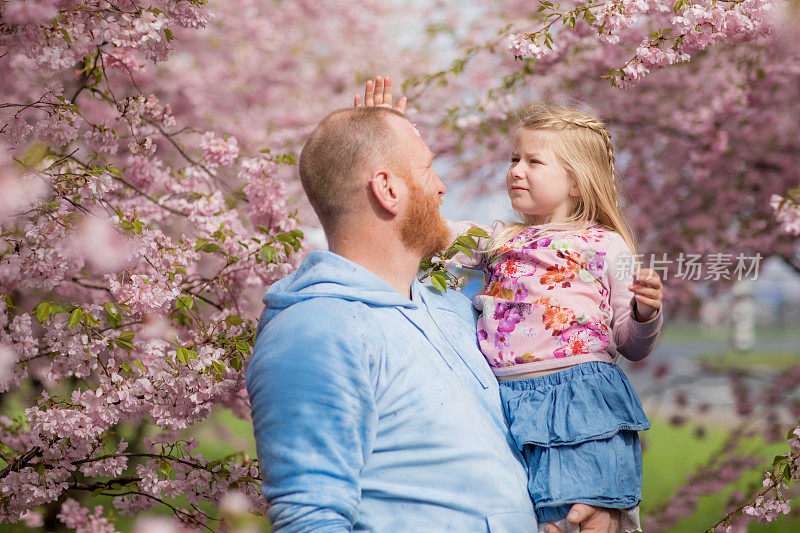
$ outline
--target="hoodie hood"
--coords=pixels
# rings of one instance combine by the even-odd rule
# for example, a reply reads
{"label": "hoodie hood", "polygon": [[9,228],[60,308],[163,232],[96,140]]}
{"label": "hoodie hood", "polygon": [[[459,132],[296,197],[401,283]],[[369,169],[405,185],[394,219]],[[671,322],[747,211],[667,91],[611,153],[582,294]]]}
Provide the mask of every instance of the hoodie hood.
{"label": "hoodie hood", "polygon": [[273,284],[263,298],[265,308],[261,321],[265,322],[271,319],[282,310],[298,302],[317,297],[339,298],[351,301],[360,301],[375,307],[394,307],[417,308],[417,304],[401,295],[385,281],[369,270],[341,256],[329,251],[316,250],[309,253],[295,272]]}

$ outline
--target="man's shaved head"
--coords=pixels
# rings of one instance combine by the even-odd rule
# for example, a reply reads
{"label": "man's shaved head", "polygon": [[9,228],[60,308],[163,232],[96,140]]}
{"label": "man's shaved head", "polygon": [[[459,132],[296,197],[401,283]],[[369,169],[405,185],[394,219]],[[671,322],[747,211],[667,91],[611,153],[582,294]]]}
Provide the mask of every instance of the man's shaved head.
{"label": "man's shaved head", "polygon": [[362,197],[367,182],[373,171],[382,166],[391,166],[401,172],[402,157],[397,153],[398,133],[393,116],[408,120],[403,113],[386,107],[358,107],[336,110],[325,117],[307,139],[299,158],[299,169],[302,185],[326,232],[334,228],[337,222],[342,216],[367,207],[357,200]]}

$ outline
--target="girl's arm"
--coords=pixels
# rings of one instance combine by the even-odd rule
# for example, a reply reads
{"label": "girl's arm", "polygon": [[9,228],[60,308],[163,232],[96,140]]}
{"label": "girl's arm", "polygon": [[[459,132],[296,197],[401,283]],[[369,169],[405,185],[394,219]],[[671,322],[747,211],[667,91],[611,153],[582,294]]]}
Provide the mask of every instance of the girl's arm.
{"label": "girl's arm", "polygon": [[663,324],[661,280],[657,273],[649,269],[635,267],[633,255],[622,237],[615,234],[607,252],[608,264],[607,276],[609,281],[610,299],[613,315],[611,324],[617,351],[627,359],[637,361],[647,357],[654,347]]}
{"label": "girl's arm", "polygon": [[476,270],[480,270],[485,263],[486,257],[485,251],[488,249],[493,238],[497,235],[505,228],[505,224],[500,221],[495,221],[491,226],[478,224],[470,221],[447,221],[447,225],[451,233],[451,242],[455,242],[458,237],[466,234],[469,229],[474,228],[479,228],[486,232],[490,238],[480,237],[471,237],[476,241],[477,247],[472,253],[470,258],[465,252],[461,251],[454,256],[453,260],[458,263],[461,267]]}

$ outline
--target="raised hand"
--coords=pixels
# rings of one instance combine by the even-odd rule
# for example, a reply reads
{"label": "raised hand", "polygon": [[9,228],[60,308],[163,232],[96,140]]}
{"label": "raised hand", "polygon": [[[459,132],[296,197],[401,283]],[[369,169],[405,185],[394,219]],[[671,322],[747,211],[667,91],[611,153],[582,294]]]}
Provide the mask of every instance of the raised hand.
{"label": "raised hand", "polygon": [[[393,100],[391,90],[391,80],[388,76],[384,78],[377,76],[374,83],[370,80],[366,82],[363,104],[365,107],[379,106],[392,108]],[[407,97],[401,97],[399,100],[395,109],[401,112],[405,111],[407,101]],[[362,105],[361,97],[357,94],[354,100],[354,107],[358,107]]]}
{"label": "raised hand", "polygon": [[634,294],[636,302],[636,310],[634,318],[640,322],[645,322],[653,318],[661,307],[663,298],[662,289],[662,282],[658,273],[653,270],[645,268],[640,268],[634,275],[634,279],[633,284],[628,287]]}

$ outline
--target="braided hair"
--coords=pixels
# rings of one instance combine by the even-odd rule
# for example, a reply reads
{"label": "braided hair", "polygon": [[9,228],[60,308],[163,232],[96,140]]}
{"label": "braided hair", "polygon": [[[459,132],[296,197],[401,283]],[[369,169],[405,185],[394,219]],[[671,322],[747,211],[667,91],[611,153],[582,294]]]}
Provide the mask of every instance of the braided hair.
{"label": "braided hair", "polygon": [[[618,192],[614,152],[611,137],[604,123],[594,114],[573,108],[547,104],[537,104],[525,110],[518,122],[516,132],[523,131],[544,132],[551,148],[570,179],[574,181],[580,192],[575,210],[566,221],[551,226],[556,230],[560,228],[565,231],[594,224],[599,224],[620,234],[635,255],[636,249],[631,229],[623,216],[624,210],[620,203],[621,198]],[[492,248],[497,248],[534,223],[533,217],[523,214],[523,223],[508,225],[507,230],[496,238]]]}

